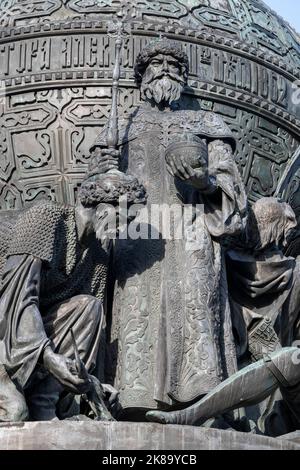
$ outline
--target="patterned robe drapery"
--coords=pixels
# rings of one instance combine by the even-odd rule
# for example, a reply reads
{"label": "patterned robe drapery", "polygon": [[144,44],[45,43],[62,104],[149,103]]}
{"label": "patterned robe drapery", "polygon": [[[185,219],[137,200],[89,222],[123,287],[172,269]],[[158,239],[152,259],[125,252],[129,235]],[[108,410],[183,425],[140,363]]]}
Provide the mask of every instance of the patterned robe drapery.
{"label": "patterned robe drapery", "polygon": [[[115,286],[112,305],[111,334],[109,352],[113,374],[112,381],[120,393],[120,402],[124,409],[146,409],[168,406],[178,401],[188,402],[208,392],[237,369],[227,292],[227,284],[221,240],[225,236],[234,236],[243,229],[246,215],[246,198],[242,182],[232,156],[233,139],[230,131],[221,118],[213,113],[188,111],[164,112],[141,110],[120,129],[120,145],[122,149],[122,169],[132,175],[136,176],[145,187],[148,195],[147,209],[154,204],[171,206],[175,204],[203,204],[205,210],[192,225],[197,222],[198,240],[197,249],[190,249],[189,238],[193,226],[188,227],[182,240],[156,239],[118,240],[115,246],[114,258]],[[190,132],[208,140],[210,175],[216,178],[218,192],[211,196],[200,193],[185,182],[174,180],[166,170],[165,149],[172,141],[172,133]],[[95,145],[101,146],[101,135]]]}

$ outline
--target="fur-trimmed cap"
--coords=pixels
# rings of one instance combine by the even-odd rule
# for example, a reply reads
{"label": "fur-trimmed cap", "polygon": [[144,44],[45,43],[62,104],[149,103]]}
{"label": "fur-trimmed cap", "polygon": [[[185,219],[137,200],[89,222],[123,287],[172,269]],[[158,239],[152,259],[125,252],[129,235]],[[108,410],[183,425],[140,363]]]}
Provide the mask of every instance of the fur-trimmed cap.
{"label": "fur-trimmed cap", "polygon": [[135,79],[137,84],[140,85],[141,84],[144,73],[152,58],[159,54],[171,55],[178,60],[182,67],[185,80],[187,81],[189,69],[189,60],[187,55],[182,49],[175,41],[171,41],[163,37],[152,41],[140,52],[136,60],[135,69]]}
{"label": "fur-trimmed cap", "polygon": [[83,206],[87,208],[94,207],[101,203],[109,204],[114,206],[118,206],[120,198],[126,196],[128,206],[135,204],[146,204],[147,196],[144,187],[140,184],[136,178],[119,172],[119,173],[98,175],[90,178],[84,181],[81,186],[78,193],[78,199]]}

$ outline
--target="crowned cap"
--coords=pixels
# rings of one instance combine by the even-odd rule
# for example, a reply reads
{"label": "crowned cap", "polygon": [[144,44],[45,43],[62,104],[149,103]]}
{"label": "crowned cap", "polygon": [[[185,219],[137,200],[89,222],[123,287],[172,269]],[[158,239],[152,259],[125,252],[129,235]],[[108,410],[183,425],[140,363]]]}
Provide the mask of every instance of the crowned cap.
{"label": "crowned cap", "polygon": [[78,199],[83,206],[88,208],[96,206],[101,203],[109,204],[115,206],[119,204],[120,198],[126,196],[128,205],[137,204],[145,204],[147,197],[144,187],[138,182],[137,178],[125,174],[118,171],[119,172],[99,175],[96,175],[85,180],[82,184],[78,194]]}

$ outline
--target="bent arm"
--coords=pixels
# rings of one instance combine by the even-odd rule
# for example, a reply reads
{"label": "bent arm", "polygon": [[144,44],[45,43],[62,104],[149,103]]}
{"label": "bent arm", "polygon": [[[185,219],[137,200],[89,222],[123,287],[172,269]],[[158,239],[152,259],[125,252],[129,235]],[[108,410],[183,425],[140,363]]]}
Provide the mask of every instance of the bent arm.
{"label": "bent arm", "polygon": [[214,181],[215,188],[211,187],[208,192],[202,194],[205,202],[206,223],[211,235],[218,238],[224,236],[235,236],[240,234],[245,228],[247,212],[247,199],[244,186],[233,156],[231,145],[221,140],[215,140],[209,144],[209,172],[211,181]]}
{"label": "bent arm", "polygon": [[8,258],[4,269],[0,294],[0,362],[4,364],[7,371],[12,379],[13,379],[24,389],[36,366],[41,355],[46,347],[50,345],[50,341],[46,334],[39,309],[39,301],[40,279],[42,260],[31,255],[23,254],[25,255],[13,255]]}

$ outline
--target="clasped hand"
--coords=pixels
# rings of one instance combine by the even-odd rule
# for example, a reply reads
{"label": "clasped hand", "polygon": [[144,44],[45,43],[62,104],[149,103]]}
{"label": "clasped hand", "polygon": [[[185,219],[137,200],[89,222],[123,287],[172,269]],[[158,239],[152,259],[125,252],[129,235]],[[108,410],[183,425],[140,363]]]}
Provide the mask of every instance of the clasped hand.
{"label": "clasped hand", "polygon": [[[43,356],[43,363],[45,368],[64,386],[66,390],[76,395],[80,395],[87,394],[94,389],[94,382],[98,380],[89,375],[86,369],[82,372],[78,371],[75,360],[69,359],[62,355],[54,353],[51,347],[47,346],[44,351]],[[110,411],[116,410],[118,405],[118,393],[115,388],[107,384],[102,384],[102,388],[107,400]]]}
{"label": "clasped hand", "polygon": [[119,168],[120,151],[119,150],[104,148],[98,148],[96,151],[96,155],[98,158],[98,169],[100,174],[104,174],[111,170],[118,170]]}
{"label": "clasped hand", "polygon": [[63,355],[57,354],[52,351],[51,347],[47,347],[44,351],[43,358],[43,362],[44,366],[65,388],[68,391],[75,394],[84,394],[91,390],[93,385],[87,374],[83,376],[80,373],[77,369],[75,361],[67,358]]}

